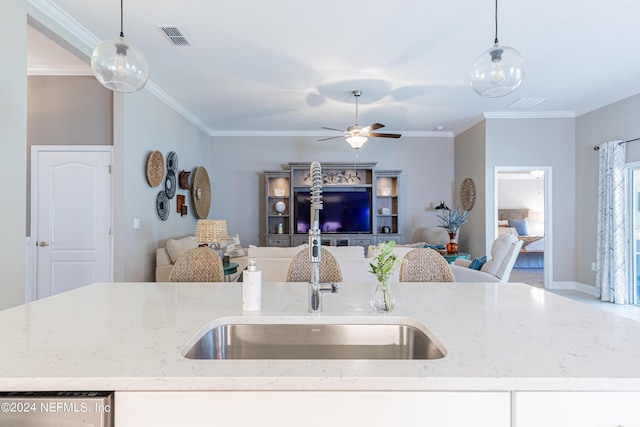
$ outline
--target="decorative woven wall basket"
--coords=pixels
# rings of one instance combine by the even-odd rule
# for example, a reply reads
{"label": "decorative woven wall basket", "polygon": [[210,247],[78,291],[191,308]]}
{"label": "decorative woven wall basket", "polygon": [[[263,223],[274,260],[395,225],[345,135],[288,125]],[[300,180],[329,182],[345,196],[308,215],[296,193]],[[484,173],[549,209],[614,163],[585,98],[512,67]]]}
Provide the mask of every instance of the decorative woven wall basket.
{"label": "decorative woven wall basket", "polygon": [[146,167],[146,177],[148,182],[151,187],[156,187],[160,185],[163,181],[164,171],[165,173],[164,164],[164,160],[163,156],[161,152],[156,150],[150,153],[147,160]]}
{"label": "decorative woven wall basket", "polygon": [[208,173],[204,167],[197,167],[193,174],[192,189],[191,187],[192,202],[195,214],[198,219],[205,219],[209,213],[211,202],[211,187]]}

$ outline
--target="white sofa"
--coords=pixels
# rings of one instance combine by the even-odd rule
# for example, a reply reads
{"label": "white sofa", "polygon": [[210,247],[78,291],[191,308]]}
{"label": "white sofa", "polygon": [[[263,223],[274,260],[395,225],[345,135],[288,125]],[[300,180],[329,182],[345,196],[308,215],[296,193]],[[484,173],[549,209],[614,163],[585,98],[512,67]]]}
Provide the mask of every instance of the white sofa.
{"label": "white sofa", "polygon": [[[256,263],[258,270],[262,271],[262,282],[281,282],[286,281],[289,266],[293,257],[302,250],[308,250],[308,245],[304,244],[296,247],[288,248],[261,247],[249,246],[248,255],[256,258]],[[369,272],[371,259],[367,257],[364,246],[325,246],[334,256],[339,264],[344,283],[366,283],[374,285],[378,282],[375,276]],[[395,247],[396,256],[402,257],[414,247]],[[391,281],[399,281],[399,269],[395,269]]]}
{"label": "white sofa", "polygon": [[[187,236],[179,238],[168,239],[165,246],[156,249],[156,257],[155,282],[164,282],[168,281],[169,275],[174,264],[178,257],[187,250],[198,246],[194,236]],[[229,276],[229,281],[236,281],[239,277],[241,273],[248,265],[248,258],[246,254],[247,250],[242,248],[236,248],[234,247],[229,255],[230,261],[238,264],[237,272]]]}

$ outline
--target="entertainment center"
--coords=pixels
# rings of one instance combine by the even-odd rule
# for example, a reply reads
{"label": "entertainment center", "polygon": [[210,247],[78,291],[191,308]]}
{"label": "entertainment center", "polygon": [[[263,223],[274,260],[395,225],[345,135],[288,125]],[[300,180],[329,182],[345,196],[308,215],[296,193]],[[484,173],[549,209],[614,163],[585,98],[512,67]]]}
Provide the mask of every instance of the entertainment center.
{"label": "entertainment center", "polygon": [[[365,247],[390,240],[400,241],[399,184],[400,170],[375,171],[376,163],[322,163],[323,184],[322,191],[323,208],[320,214],[320,225],[323,245],[340,246],[356,245]],[[265,201],[263,245],[287,247],[308,243],[308,236],[310,212],[310,199],[309,194],[311,182],[309,173],[310,163],[300,163],[290,162],[288,170],[274,171],[264,171]]]}

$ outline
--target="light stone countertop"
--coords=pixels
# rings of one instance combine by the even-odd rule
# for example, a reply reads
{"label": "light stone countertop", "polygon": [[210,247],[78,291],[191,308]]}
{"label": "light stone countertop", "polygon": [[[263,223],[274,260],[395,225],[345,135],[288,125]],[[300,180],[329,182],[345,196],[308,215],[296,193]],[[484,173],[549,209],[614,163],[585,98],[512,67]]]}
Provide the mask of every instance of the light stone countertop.
{"label": "light stone countertop", "polygon": [[[640,323],[526,285],[509,283],[395,283],[392,289],[397,302],[395,311],[388,316],[413,318],[425,325],[447,349],[446,357],[436,360],[189,360],[180,355],[183,347],[204,326],[226,316],[241,316],[241,283],[189,284],[151,283],[100,283],[0,312],[0,391],[77,390],[485,390],[583,390],[640,391]],[[303,316],[308,320],[312,317],[307,311],[307,285],[298,283],[267,283],[262,285],[262,310],[246,316]],[[343,283],[339,294],[325,294],[323,319],[332,316],[368,316],[374,321],[382,315],[370,312],[369,301],[374,290],[368,285]]]}

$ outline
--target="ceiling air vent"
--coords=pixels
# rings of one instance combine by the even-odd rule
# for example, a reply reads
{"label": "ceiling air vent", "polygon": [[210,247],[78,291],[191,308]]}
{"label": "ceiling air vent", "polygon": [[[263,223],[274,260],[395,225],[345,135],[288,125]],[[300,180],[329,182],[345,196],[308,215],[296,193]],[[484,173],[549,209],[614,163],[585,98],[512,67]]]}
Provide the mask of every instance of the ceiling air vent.
{"label": "ceiling air vent", "polygon": [[520,98],[510,104],[506,106],[506,108],[519,109],[524,109],[533,108],[549,100],[549,98]]}
{"label": "ceiling air vent", "polygon": [[160,29],[165,35],[171,44],[175,46],[191,46],[191,44],[184,35],[180,29],[176,26],[159,26]]}

